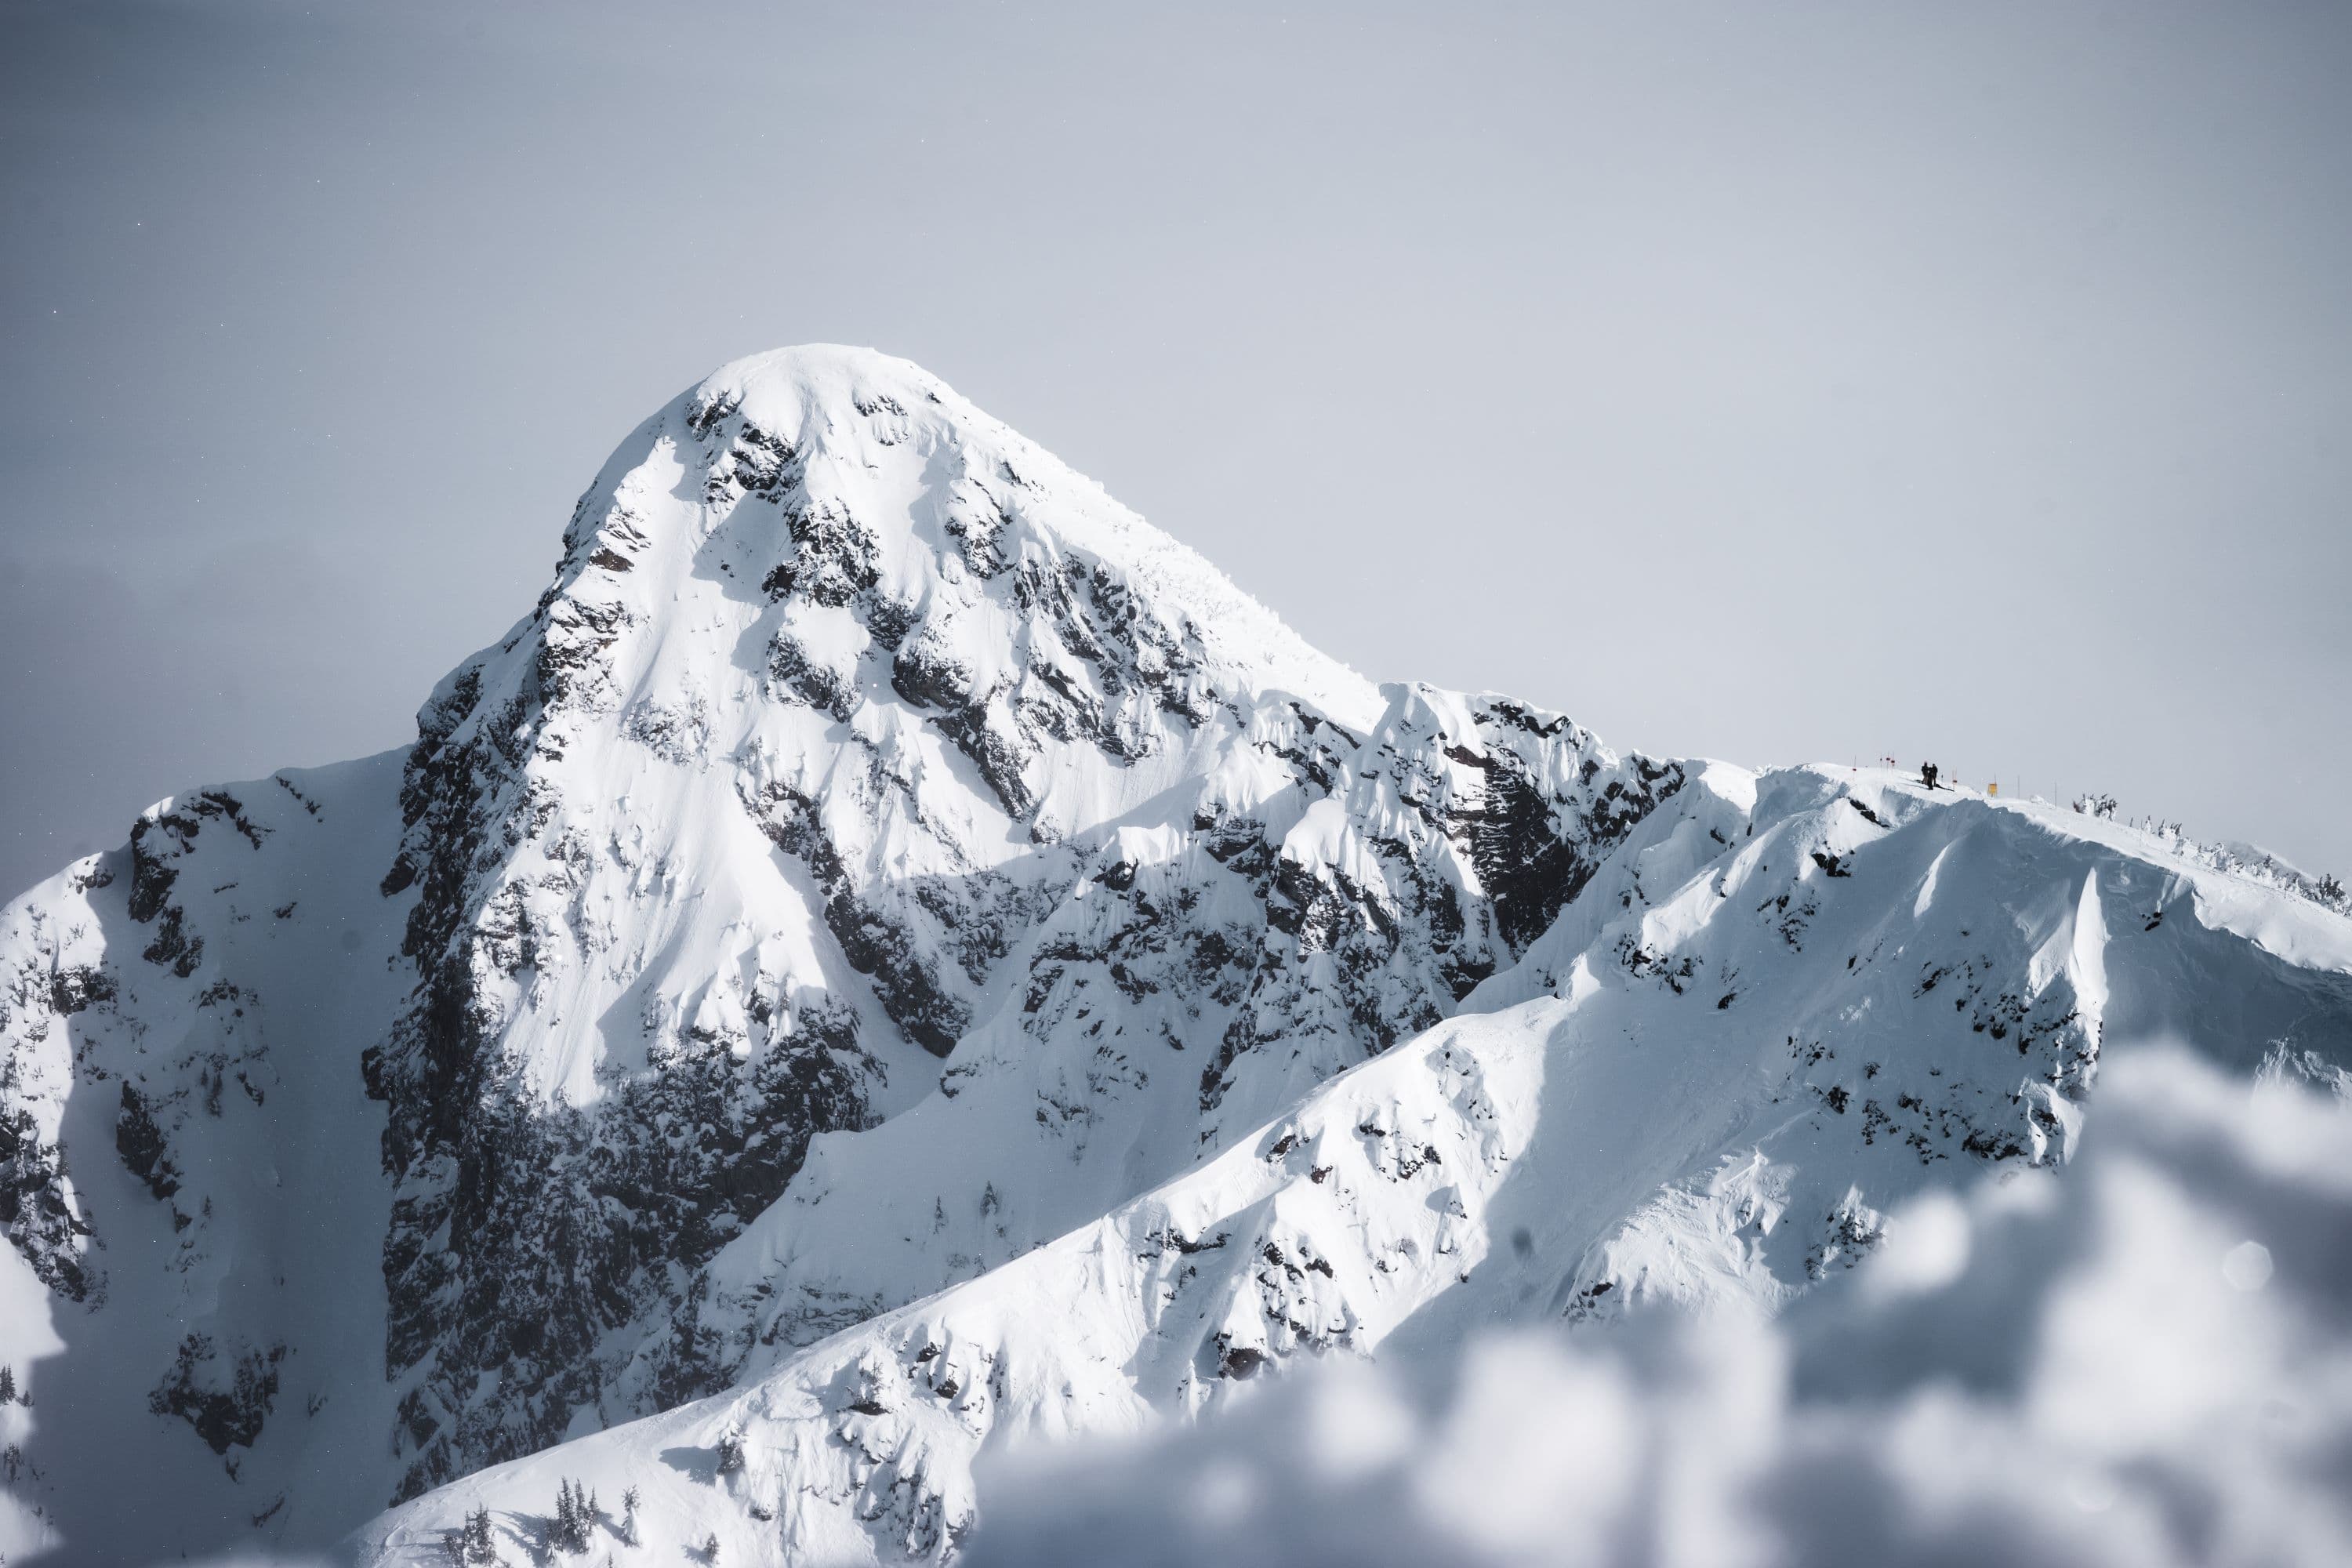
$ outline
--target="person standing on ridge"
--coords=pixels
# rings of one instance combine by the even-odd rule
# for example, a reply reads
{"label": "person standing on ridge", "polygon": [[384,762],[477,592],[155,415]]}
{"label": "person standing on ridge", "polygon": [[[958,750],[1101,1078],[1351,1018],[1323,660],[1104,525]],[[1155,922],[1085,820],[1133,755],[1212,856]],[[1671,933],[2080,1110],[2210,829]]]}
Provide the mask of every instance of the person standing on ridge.
{"label": "person standing on ridge", "polygon": [[1937,787],[1938,767],[1930,762],[1922,763],[1921,775],[1924,786],[1931,792]]}

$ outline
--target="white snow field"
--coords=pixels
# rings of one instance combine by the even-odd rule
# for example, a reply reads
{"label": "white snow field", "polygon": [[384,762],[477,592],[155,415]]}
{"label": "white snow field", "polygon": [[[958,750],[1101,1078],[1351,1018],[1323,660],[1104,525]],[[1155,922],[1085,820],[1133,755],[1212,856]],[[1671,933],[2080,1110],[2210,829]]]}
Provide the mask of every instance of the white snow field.
{"label": "white snow field", "polygon": [[[8,1562],[138,1562],[223,1553],[441,1564],[469,1549],[520,1562],[895,1563],[991,1552],[992,1481],[1014,1447],[1199,1427],[1147,1453],[1246,1456],[1319,1407],[1307,1367],[1453,1365],[1451,1345],[1538,1331],[1527,1360],[1571,1408],[1496,1407],[1499,1431],[1622,1430],[1637,1448],[1838,1330],[1917,1213],[2002,1215],[2012,1186],[2109,1213],[2055,1173],[2099,1139],[2116,1058],[2158,1055],[2120,1146],[2194,1150],[2149,1119],[2177,1101],[2240,1166],[2303,1159],[2311,1226],[2341,1204],[2304,1107],[2292,1152],[2230,1108],[2256,1077],[2352,1083],[2352,921],[2333,895],[2110,820],[1839,766],[1767,770],[1617,753],[1568,720],[1501,697],[1370,684],[1309,648],[1210,566],[917,367],[864,350],[803,347],[730,364],[639,426],[582,499],[541,603],[431,694],[412,750],[160,802],[122,848],[82,860],[0,911],[0,1357],[23,1399],[0,1405],[0,1546]],[[1644,1411],[1623,1391],[1690,1311],[1749,1322],[1716,1392]],[[2017,1245],[2035,1291],[2130,1272],[2149,1232],[2098,1218]],[[1662,1475],[1632,1458],[1558,1560],[1629,1560]],[[1120,1550],[1013,1475],[1001,1561]],[[2067,1387],[2034,1295],[1987,1335],[1987,1355]],[[2313,1429],[2341,1430],[2341,1314],[2311,1331]],[[1861,1328],[1855,1373],[1910,1388],[1919,1335]],[[1415,1487],[1478,1468],[1458,1420],[1413,1438]],[[1849,1416],[1780,1394],[1767,1420],[1827,1454]],[[2179,1551],[2222,1514],[2131,1504],[2137,1529]],[[1953,1439],[1997,1444],[2015,1412],[1961,1414]],[[2168,1165],[2191,1210],[2225,1164]],[[1132,1495],[1116,1456],[1067,1497]],[[1546,1560],[1544,1544],[1497,1524],[1496,1560]],[[1574,658],[1575,593],[1562,588],[1562,658]]]}

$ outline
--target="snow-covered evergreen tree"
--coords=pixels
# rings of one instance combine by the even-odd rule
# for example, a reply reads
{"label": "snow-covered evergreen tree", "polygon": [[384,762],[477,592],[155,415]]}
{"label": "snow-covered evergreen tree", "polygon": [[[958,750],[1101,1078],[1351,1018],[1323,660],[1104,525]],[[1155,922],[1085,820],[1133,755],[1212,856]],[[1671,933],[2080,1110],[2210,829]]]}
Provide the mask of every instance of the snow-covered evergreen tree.
{"label": "snow-covered evergreen tree", "polygon": [[466,1516],[462,1534],[461,1560],[471,1568],[498,1563],[499,1560],[493,1538],[488,1510],[486,1505],[478,1507]]}
{"label": "snow-covered evergreen tree", "polygon": [[580,1481],[567,1478],[560,1479],[555,1511],[546,1532],[549,1548],[571,1554],[587,1552],[596,1515],[593,1503]]}

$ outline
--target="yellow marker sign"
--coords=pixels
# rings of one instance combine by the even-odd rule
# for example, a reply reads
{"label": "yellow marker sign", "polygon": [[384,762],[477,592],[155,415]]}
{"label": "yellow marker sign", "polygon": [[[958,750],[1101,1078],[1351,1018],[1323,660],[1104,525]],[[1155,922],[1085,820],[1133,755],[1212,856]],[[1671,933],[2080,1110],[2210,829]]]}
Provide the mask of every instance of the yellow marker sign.
{"label": "yellow marker sign", "polygon": [[1997,781],[1988,784],[1986,790],[1987,795],[1998,796],[1999,787]]}

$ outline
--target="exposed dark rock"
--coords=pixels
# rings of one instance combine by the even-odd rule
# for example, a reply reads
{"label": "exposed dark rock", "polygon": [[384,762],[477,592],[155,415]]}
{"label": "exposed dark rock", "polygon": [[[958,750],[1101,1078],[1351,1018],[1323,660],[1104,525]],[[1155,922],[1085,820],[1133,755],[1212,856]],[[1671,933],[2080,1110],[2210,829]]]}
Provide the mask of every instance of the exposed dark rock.
{"label": "exposed dark rock", "polygon": [[220,1352],[210,1336],[191,1333],[183,1341],[174,1364],[150,1394],[149,1408],[154,1415],[184,1418],[215,1455],[225,1455],[231,1446],[249,1447],[259,1436],[278,1389],[278,1366],[287,1347],[276,1344],[266,1351],[249,1347],[235,1356]]}
{"label": "exposed dark rock", "polygon": [[[605,1332],[647,1315],[669,1320],[667,1266],[696,1267],[780,1194],[816,1131],[865,1125],[871,1062],[856,1046],[855,1015],[812,999],[803,1003],[793,1036],[740,1065],[723,1046],[686,1047],[657,1063],[654,1073],[617,1080],[593,1113],[503,1090],[473,1108],[451,1146],[418,1151],[396,1202],[384,1259],[391,1300],[387,1366],[397,1371],[428,1361],[432,1369],[405,1420],[415,1446],[404,1496],[487,1462],[553,1441],[580,1403],[594,1401],[617,1367],[598,1359]],[[512,1395],[486,1409],[467,1397],[478,1376],[495,1368]],[[671,1369],[671,1384],[691,1386],[722,1369]],[[711,1353],[690,1321],[682,1329],[694,1363]]]}
{"label": "exposed dark rock", "polygon": [[100,966],[85,965],[59,970],[51,980],[51,1006],[60,1016],[67,1016],[80,1013],[93,1005],[112,1001],[118,994],[117,984],[112,975]]}
{"label": "exposed dark rock", "polygon": [[[66,1197],[67,1165],[61,1149],[42,1138],[31,1112],[21,1107],[0,1107],[0,1229],[46,1286],[75,1302],[94,1305],[103,1298],[103,1279],[84,1258],[85,1248],[95,1242],[92,1227]],[[6,1068],[0,1065],[0,1088],[5,1088]]]}
{"label": "exposed dark rock", "polygon": [[793,592],[823,605],[845,606],[858,595],[871,590],[877,581],[879,545],[869,529],[838,502],[828,500],[788,512],[789,533],[798,548],[793,563]]}
{"label": "exposed dark rock", "polygon": [[121,1085],[115,1138],[118,1151],[127,1169],[141,1179],[158,1201],[170,1199],[179,1189],[179,1173],[167,1156],[167,1143],[145,1098],[126,1079]]}

